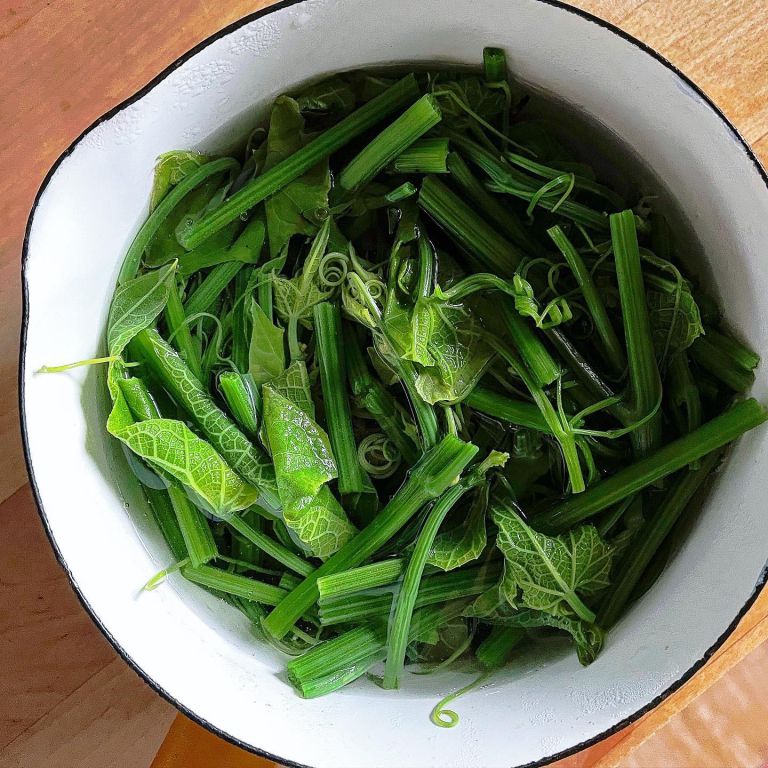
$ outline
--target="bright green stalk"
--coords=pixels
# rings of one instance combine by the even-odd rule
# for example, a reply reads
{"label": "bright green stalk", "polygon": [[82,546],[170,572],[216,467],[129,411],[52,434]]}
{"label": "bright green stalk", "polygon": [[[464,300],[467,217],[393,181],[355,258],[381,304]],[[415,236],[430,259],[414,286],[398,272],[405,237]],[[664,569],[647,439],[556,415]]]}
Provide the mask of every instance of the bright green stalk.
{"label": "bright green stalk", "polygon": [[524,255],[518,248],[499,234],[483,220],[456,194],[434,176],[427,176],[424,180],[419,197],[419,205],[446,230],[457,242],[483,265],[491,271],[503,277],[511,277]]}
{"label": "bright green stalk", "polygon": [[449,151],[449,139],[440,137],[420,139],[402,152],[393,162],[391,166],[392,170],[397,173],[409,174],[448,173],[446,162]]}
{"label": "bright green stalk", "polygon": [[428,94],[423,96],[380,133],[342,169],[338,177],[339,188],[349,193],[354,193],[371,180],[402,152],[441,121],[441,111],[434,96]]}
{"label": "bright green stalk", "polygon": [[540,410],[535,404],[510,398],[502,394],[497,393],[479,384],[463,402],[470,407],[487,415],[515,425],[527,427],[542,432],[549,433],[550,430]]}
{"label": "bright green stalk", "polygon": [[381,427],[385,435],[391,439],[398,449],[404,461],[410,466],[418,460],[419,454],[413,440],[402,430],[402,421],[398,414],[398,407],[395,398],[389,393],[378,379],[371,375],[362,353],[360,343],[353,333],[350,325],[345,327],[344,340],[349,386],[353,395],[359,402],[376,420]]}
{"label": "bright green stalk", "polygon": [[263,623],[264,629],[274,637],[282,638],[293,624],[318,598],[317,581],[319,577],[347,570],[361,564],[389,541],[411,518],[425,504],[436,498],[455,481],[477,452],[477,447],[447,435],[434,448],[427,452],[389,502],[378,514],[371,523],[324,563],[298,587],[290,593],[266,618]]}
{"label": "bright green stalk", "polygon": [[219,377],[219,388],[232,416],[245,433],[254,440],[258,439],[259,422],[261,410],[261,393],[250,375],[231,372],[222,372]]}
{"label": "bright green stalk", "polygon": [[233,573],[211,566],[204,565],[199,567],[189,566],[184,566],[181,570],[182,575],[190,581],[217,591],[254,601],[266,605],[276,605],[286,594],[285,590],[270,584],[258,581],[242,575]]}
{"label": "bright green stalk", "polygon": [[504,665],[508,659],[512,650],[526,637],[524,629],[516,627],[493,626],[489,635],[476,647],[475,656],[485,669],[497,669]]}
{"label": "bright green stalk", "polygon": [[324,600],[338,598],[362,591],[391,584],[400,578],[405,568],[405,562],[402,558],[389,559],[322,577],[318,581],[319,598],[321,605]]}
{"label": "bright green stalk", "polygon": [[507,68],[506,55],[502,49],[494,47],[486,47],[483,51],[484,77],[487,82],[493,84],[502,82],[507,79]]}
{"label": "bright green stalk", "polygon": [[203,377],[199,352],[192,338],[191,332],[185,311],[178,290],[175,280],[168,294],[168,300],[164,311],[164,315],[171,342],[190,369],[198,378]]}
{"label": "bright green stalk", "polygon": [[572,494],[581,494],[586,486],[580,464],[578,451],[574,434],[564,427],[556,410],[542,388],[528,371],[526,367],[509,347],[499,340],[489,337],[492,345],[510,367],[523,381],[531,396],[541,413],[543,418],[552,434],[559,443],[570,481]]}
{"label": "bright green stalk", "polygon": [[687,354],[684,350],[670,357],[668,369],[669,383],[668,392],[671,403],[674,407],[673,414],[678,430],[681,434],[693,431],[702,423],[702,405],[699,389],[694,380],[688,361]]}
{"label": "bright green stalk", "polygon": [[192,226],[180,239],[186,248],[193,248],[249,210],[302,175],[315,165],[340,149],[390,115],[398,111],[418,97],[419,91],[415,75],[409,74],[300,149],[249,182],[220,206],[206,215]]}
{"label": "bright green stalk", "polygon": [[633,538],[622,558],[619,572],[605,595],[598,614],[597,624],[606,629],[610,628],[620,616],[634,589],[656,553],[691,500],[694,495],[718,464],[722,456],[722,450],[717,450],[704,458],[699,469],[684,471],[667,492],[659,507]]}
{"label": "bright green stalk", "polygon": [[450,152],[447,161],[447,166],[451,176],[477,210],[504,235],[508,237],[514,244],[530,254],[541,254],[542,249],[520,218],[515,210],[509,205],[502,205],[498,197],[491,194],[486,189],[474,175],[462,157],[457,152]]}
{"label": "bright green stalk", "polygon": [[507,164],[496,155],[465,136],[452,131],[448,134],[453,144],[461,149],[462,153],[473,163],[487,173],[491,180],[489,187],[492,191],[505,193],[529,202],[538,196],[537,204],[547,210],[553,210],[557,205],[557,213],[586,227],[603,231],[608,230],[608,217],[588,207],[570,200],[562,201],[562,193],[539,196],[542,184]]}
{"label": "bright green stalk", "polygon": [[732,336],[725,334],[713,329],[707,328],[704,338],[708,341],[717,349],[721,351],[736,365],[746,371],[753,371],[759,364],[761,360],[759,355]]}
{"label": "bright green stalk", "polygon": [[181,531],[190,560],[193,566],[200,566],[215,558],[218,553],[209,524],[205,516],[189,499],[184,491],[179,487],[172,485],[168,489],[168,494],[175,513],[178,524]]}
{"label": "bright green stalk", "polygon": [[[190,192],[206,180],[214,175],[237,169],[239,165],[233,158],[222,158],[202,165],[184,178],[166,195],[149,216],[139,230],[127,252],[118,277],[118,284],[121,285],[135,277],[146,249],[162,223],[182,199]],[[201,238],[200,243],[206,238]]]}
{"label": "bright green stalk", "polygon": [[[629,409],[636,420],[642,419],[660,405],[662,392],[660,376],[654,350],[638,244],[634,214],[629,209],[610,216],[610,226],[624,328],[629,376]],[[636,455],[645,456],[660,444],[661,436],[661,412],[631,432],[631,439]]]}
{"label": "bright green stalk", "polygon": [[[497,562],[490,565],[467,569],[460,569],[427,577],[422,581],[413,605],[417,608],[469,597],[479,594],[497,584],[501,573],[501,564]],[[390,615],[393,598],[392,592],[385,590],[379,590],[380,594],[369,595],[363,594],[324,600],[320,607],[319,615],[322,626],[331,626],[371,620],[378,618],[384,620]]]}
{"label": "bright green stalk", "polygon": [[735,405],[691,432],[662,447],[631,465],[596,483],[580,496],[568,498],[549,511],[535,517],[533,522],[537,529],[558,532],[563,531],[617,503],[626,497],[666,477],[736,439],[746,432],[768,420],[768,412],[757,400],[749,399]]}
{"label": "bright green stalk", "polygon": [[[288,663],[288,675],[291,682],[306,699],[326,694],[338,689],[365,673],[376,663],[384,658],[386,651],[386,628],[383,621],[355,628],[316,646]],[[467,604],[467,600],[458,600],[444,605],[427,607],[415,612],[411,625],[410,640],[414,639],[460,616]]]}
{"label": "bright green stalk", "polygon": [[611,322],[598,289],[589,270],[578,252],[560,227],[556,225],[547,230],[550,237],[562,254],[583,294],[586,305],[593,319],[595,331],[600,339],[605,356],[615,373],[619,374],[623,372],[626,366],[626,360],[622,346]]}
{"label": "bright green stalk", "polygon": [[509,301],[503,301],[500,308],[510,338],[538,386],[543,388],[557,380],[561,373],[560,367],[546,348],[531,324],[517,312]]}
{"label": "bright green stalk", "polygon": [[713,344],[709,337],[711,333],[707,332],[707,334],[698,338],[690,348],[690,353],[693,359],[706,371],[737,393],[745,392],[753,385],[755,376],[751,369],[741,367],[723,347],[717,344]]}
{"label": "bright green stalk", "polygon": [[299,575],[306,577],[314,571],[314,566],[266,534],[250,525],[243,516],[234,514],[226,518],[226,523],[267,555]]}
{"label": "bright green stalk", "polygon": [[341,495],[364,492],[365,478],[358,459],[356,442],[353,431],[351,410],[347,393],[347,377],[341,315],[338,305],[328,302],[322,302],[313,307],[316,350],[316,360],[319,368],[329,437],[338,472],[338,488]]}
{"label": "bright green stalk", "polygon": [[169,498],[167,491],[145,487],[144,491],[148,499],[153,516],[158,525],[165,540],[168,545],[175,560],[180,561],[188,556],[187,548],[172,505]]}
{"label": "bright green stalk", "polygon": [[[427,591],[427,582],[422,583],[423,572],[433,544],[440,527],[448,514],[465,494],[484,480],[486,469],[484,463],[456,485],[445,491],[432,508],[418,536],[395,601],[395,609],[389,623],[387,643],[387,655],[383,683],[385,689],[398,688],[404,665],[412,616],[418,600]],[[464,595],[453,595],[458,598]]]}
{"label": "bright green stalk", "polygon": [[143,361],[150,369],[177,403],[182,407],[219,452],[244,479],[261,490],[270,506],[280,508],[272,464],[264,452],[248,439],[228,416],[215,404],[207,391],[171,346],[167,344],[154,329],[147,329],[139,333],[133,340],[130,347],[134,358]]}
{"label": "bright green stalk", "polygon": [[187,317],[209,311],[219,297],[226,289],[244,265],[236,261],[223,263],[213,268],[196,289],[188,298],[184,305],[184,310]]}

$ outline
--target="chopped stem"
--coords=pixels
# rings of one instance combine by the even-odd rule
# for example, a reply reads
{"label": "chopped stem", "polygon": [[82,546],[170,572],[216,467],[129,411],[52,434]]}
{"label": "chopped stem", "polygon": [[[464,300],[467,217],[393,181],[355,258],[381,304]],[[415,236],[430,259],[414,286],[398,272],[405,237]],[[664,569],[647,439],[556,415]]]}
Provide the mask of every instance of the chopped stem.
{"label": "chopped stem", "polygon": [[181,357],[186,363],[197,378],[202,379],[201,359],[198,348],[193,341],[189,324],[179,292],[177,282],[174,280],[168,293],[168,300],[164,312],[169,338]]}
{"label": "chopped stem", "polygon": [[449,152],[449,139],[441,137],[421,139],[404,150],[393,162],[391,167],[394,172],[408,174],[448,173],[446,162]]}
{"label": "chopped stem", "polygon": [[752,370],[739,367],[725,350],[711,342],[708,333],[697,339],[690,348],[690,352],[693,359],[699,366],[716,378],[735,392],[739,393],[744,392],[752,386],[755,377]]}
{"label": "chopped stem", "polygon": [[707,422],[697,429],[659,448],[654,452],[593,485],[583,494],[565,500],[546,512],[535,517],[533,521],[537,529],[555,532],[561,532],[619,502],[623,499],[664,478],[736,439],[746,432],[768,420],[768,412],[757,400],[749,399],[739,403]]}
{"label": "chopped stem", "polygon": [[217,591],[254,601],[266,605],[276,605],[287,592],[276,586],[255,580],[240,574],[233,573],[209,565],[193,566],[188,565],[181,568],[182,575],[190,581]]}
{"label": "chopped stem", "polygon": [[514,424],[547,433],[551,432],[540,410],[535,404],[519,400],[515,400],[486,388],[479,384],[464,401],[470,407],[487,415]]}
{"label": "chopped stem", "polygon": [[258,438],[259,423],[261,410],[261,393],[250,374],[242,374],[234,372],[224,372],[219,375],[219,388],[232,416],[245,433],[254,440]]}
{"label": "chopped stem", "polygon": [[318,598],[317,581],[319,577],[350,569],[360,564],[382,547],[399,531],[424,504],[436,498],[455,481],[477,452],[477,447],[447,435],[433,449],[429,450],[411,472],[405,482],[370,524],[321,565],[295,589],[264,619],[263,626],[266,632],[279,639],[287,633],[291,626]]}
{"label": "chopped stem", "polygon": [[[118,278],[118,286],[135,277],[146,249],[160,226],[180,201],[190,192],[206,180],[217,174],[234,171],[239,168],[239,164],[232,158],[221,158],[204,164],[183,178],[161,201],[140,228],[126,254]],[[207,235],[199,239],[199,243],[206,239]]]}
{"label": "chopped stem", "polygon": [[220,264],[213,268],[187,300],[184,305],[184,312],[188,318],[201,313],[209,312],[217,300],[244,266],[241,262],[235,261]]}
{"label": "chopped stem", "polygon": [[556,225],[547,230],[550,237],[563,255],[581,290],[587,306],[593,320],[595,329],[602,344],[606,358],[616,374],[621,374],[626,366],[626,360],[622,346],[607,313],[605,306],[591,273],[578,252],[559,226]]}
{"label": "chopped stem", "polygon": [[[649,317],[634,215],[629,209],[610,216],[611,234],[624,328],[629,374],[629,408],[635,421],[642,419],[658,406],[662,396],[661,381],[654,349]],[[660,445],[661,438],[661,413],[631,432],[631,439],[636,455],[643,457]]]}
{"label": "chopped stem", "polygon": [[321,605],[324,600],[342,597],[361,591],[391,584],[401,577],[405,567],[405,562],[402,558],[389,559],[322,577],[318,581],[319,598]]}
{"label": "chopped stem", "polygon": [[409,74],[316,138],[298,150],[246,184],[217,208],[200,219],[179,239],[187,249],[193,248],[249,210],[302,175],[319,162],[337,151],[387,117],[417,98],[419,93],[417,81],[413,74]]}
{"label": "chopped stem", "polygon": [[336,303],[322,302],[314,306],[315,354],[320,374],[329,438],[338,470],[338,486],[340,494],[361,493],[365,487],[364,474],[358,459],[357,447],[353,430],[351,410],[347,393],[347,379],[345,353],[342,335],[341,313]]}
{"label": "chopped stem", "polygon": [[485,267],[503,277],[511,277],[524,254],[514,245],[499,234],[474,211],[456,194],[434,176],[427,176],[424,180],[419,197],[419,205],[433,218],[467,251]]}

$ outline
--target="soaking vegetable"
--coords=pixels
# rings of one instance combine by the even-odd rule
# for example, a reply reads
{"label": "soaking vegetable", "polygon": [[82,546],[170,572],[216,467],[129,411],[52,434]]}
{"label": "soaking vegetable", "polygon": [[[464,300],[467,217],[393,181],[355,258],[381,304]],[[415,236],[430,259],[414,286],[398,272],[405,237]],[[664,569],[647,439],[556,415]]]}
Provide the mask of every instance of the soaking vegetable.
{"label": "soaking vegetable", "polygon": [[126,448],[169,549],[169,563],[146,587],[153,590],[165,577],[188,579],[240,610],[267,642],[289,655],[288,679],[302,697],[322,696],[366,675],[386,689],[398,688],[410,673],[432,673],[451,664],[475,665],[479,678],[447,696],[431,713],[436,725],[454,726],[459,717],[444,706],[545,635],[562,635],[585,666],[598,656],[611,628],[660,571],[676,524],[697,502],[732,441],[768,419],[765,407],[746,396],[760,358],[730,334],[703,287],[687,274],[673,225],[664,212],[598,178],[590,158],[569,144],[566,128],[526,115],[527,96],[509,79],[503,51],[488,48],[481,71],[424,70],[398,77],[363,71],[339,74],[276,98],[264,125],[256,127],[239,157],[210,157],[186,150],[167,152],[157,162],[149,215],[126,253],[109,316],[105,356],[73,365],[104,362],[112,408],[105,428]]}

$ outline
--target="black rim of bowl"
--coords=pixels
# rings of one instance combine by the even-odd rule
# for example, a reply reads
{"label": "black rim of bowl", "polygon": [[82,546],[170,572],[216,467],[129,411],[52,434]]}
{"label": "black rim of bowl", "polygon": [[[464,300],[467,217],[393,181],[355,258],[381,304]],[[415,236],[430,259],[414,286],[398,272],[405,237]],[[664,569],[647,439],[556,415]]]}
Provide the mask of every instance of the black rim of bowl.
{"label": "black rim of bowl", "polygon": [[[84,609],[121,658],[158,694],[191,720],[228,742],[249,752],[281,764],[295,768],[313,768],[308,765],[289,760],[237,739],[201,717],[175,698],[138,666],[104,625],[89,603],[75,579],[52,534],[36,481],[29,446],[24,405],[24,378],[29,311],[27,268],[30,232],[38,204],[49,183],[63,161],[71,155],[81,140],[95,128],[142,98],[176,69],[212,43],[245,25],[285,8],[300,4],[306,0],[284,0],[246,16],[221,29],[196,45],[168,66],[134,94],[98,118],[77,137],[57,159],[46,175],[36,195],[27,223],[23,242],[21,275],[22,289],[22,313],[18,386],[20,422],[25,462],[34,498],[47,536],[58,561],[64,570],[76,595]],[[768,578],[768,563],[763,569],[751,594],[731,623],[703,655],[684,674],[646,705],[601,733],[559,752],[513,768],[537,768],[575,754],[601,741],[631,724],[653,709],[688,681],[724,643],[758,597]],[[742,147],[768,188],[768,176],[749,145],[730,121],[717,106],[697,85],[666,58],[649,46],[611,23],[583,10],[565,4],[559,0],[535,0],[575,15],[606,29],[653,57],[696,93],[725,125]]]}

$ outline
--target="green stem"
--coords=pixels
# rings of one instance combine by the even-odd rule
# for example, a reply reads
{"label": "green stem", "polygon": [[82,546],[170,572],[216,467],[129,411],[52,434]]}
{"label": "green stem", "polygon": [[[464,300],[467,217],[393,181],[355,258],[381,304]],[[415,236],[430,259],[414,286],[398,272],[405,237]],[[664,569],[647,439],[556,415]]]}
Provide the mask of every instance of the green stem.
{"label": "green stem", "polygon": [[414,100],[420,94],[414,74],[409,74],[398,82],[304,146],[246,184],[216,209],[206,215],[192,226],[180,239],[183,245],[190,250],[249,210],[302,175],[315,165],[343,147],[388,116]]}
{"label": "green stem", "polygon": [[502,316],[511,341],[517,350],[534,380],[539,387],[547,386],[557,380],[561,373],[560,367],[549,352],[530,323],[517,312],[509,301],[503,301],[501,305]]}
{"label": "green stem", "polygon": [[205,516],[189,499],[181,488],[172,485],[168,489],[168,495],[176,516],[177,521],[183,537],[190,561],[193,566],[200,566],[215,558],[218,552],[209,524]]}
{"label": "green stem", "polygon": [[623,349],[613,326],[609,318],[603,301],[590,271],[573,245],[560,227],[556,225],[547,230],[550,237],[564,257],[584,297],[588,309],[591,315],[606,358],[616,374],[622,374],[627,364]]}
{"label": "green stem", "polygon": [[243,374],[232,372],[224,372],[219,375],[219,388],[230,412],[237,423],[247,435],[253,440],[258,439],[259,423],[261,408],[261,393],[250,374]]}
{"label": "green stem", "polygon": [[461,483],[446,491],[435,504],[429,514],[417,539],[415,548],[409,560],[401,586],[396,598],[394,613],[390,619],[387,644],[387,655],[383,683],[385,689],[398,688],[404,665],[412,615],[419,595],[423,573],[432,545],[440,527],[448,513],[470,488]]}
{"label": "green stem", "polygon": [[434,176],[427,176],[424,180],[419,197],[419,204],[440,225],[468,252],[486,268],[495,273],[507,278],[511,277],[524,255],[518,248],[498,233],[482,219],[456,194]]}
{"label": "green stem", "polygon": [[604,597],[598,616],[598,624],[606,630],[614,625],[630,598],[632,592],[653,558],[696,492],[717,466],[722,457],[722,450],[716,450],[704,458],[698,470],[686,470],[667,492],[659,507],[633,538],[627,550],[622,557],[620,571]]}
{"label": "green stem", "polygon": [[180,528],[172,505],[169,498],[167,491],[145,487],[144,491],[148,499],[153,516],[175,560],[178,561],[188,557],[188,553],[183,535]]}
{"label": "green stem", "polygon": [[[417,608],[443,603],[480,594],[498,583],[502,568],[498,561],[488,566],[457,570],[426,577],[417,590],[413,605]],[[320,607],[319,615],[322,626],[333,626],[378,619],[385,620],[390,614],[394,598],[391,591],[379,590],[380,594],[364,594],[324,600]]]}
{"label": "green stem", "polygon": [[187,299],[184,305],[184,310],[187,317],[210,311],[212,307],[243,267],[243,263],[235,261],[223,263],[213,268],[196,289]]}
{"label": "green stem", "polygon": [[441,137],[421,139],[407,148],[393,161],[391,168],[395,173],[412,174],[447,173],[448,169],[446,163],[449,152],[449,139]]}
{"label": "green stem", "polygon": [[182,358],[197,378],[202,378],[202,370],[199,352],[193,340],[186,314],[179,293],[175,280],[168,293],[168,300],[164,312],[169,337]]}
{"label": "green stem", "polygon": [[357,448],[353,430],[351,410],[347,393],[347,377],[341,315],[338,305],[328,302],[322,302],[313,307],[316,350],[316,361],[319,368],[329,437],[338,472],[338,489],[341,494],[360,493],[365,489],[364,475],[358,459]]}
{"label": "green stem", "polygon": [[420,138],[441,120],[441,112],[435,97],[428,94],[423,96],[381,132],[343,168],[338,177],[339,188],[349,194],[353,194],[372,179],[402,152]]}
{"label": "green stem", "polygon": [[284,596],[286,592],[278,587],[211,566],[205,565],[201,566],[185,566],[181,568],[182,575],[188,580],[205,587],[266,605],[276,605]]}
{"label": "green stem", "polygon": [[535,404],[510,398],[479,385],[478,384],[464,401],[466,405],[489,416],[509,423],[547,433],[551,432],[540,410]]}
{"label": "green stem", "polygon": [[690,348],[691,358],[704,369],[735,392],[739,393],[744,392],[750,388],[754,382],[755,377],[752,370],[739,367],[725,350],[711,342],[708,335],[699,337]]}
{"label": "green stem", "polygon": [[[176,206],[186,195],[203,182],[214,175],[237,169],[240,165],[232,158],[222,158],[204,164],[186,176],[166,195],[149,216],[139,230],[125,256],[118,278],[118,285],[122,285],[136,276],[145,251],[160,226]],[[198,241],[203,242],[205,236]]]}
{"label": "green stem", "polygon": [[502,667],[509,657],[511,652],[525,637],[525,632],[522,628],[514,627],[493,626],[490,633],[476,648],[475,655],[485,669],[496,669]]}
{"label": "green stem", "polygon": [[[642,419],[659,405],[662,393],[661,380],[655,355],[649,317],[634,215],[629,209],[610,216],[611,234],[624,328],[629,376],[629,408],[635,420]],[[661,414],[657,413],[651,420],[631,432],[632,443],[637,457],[645,456],[659,445],[661,440]]]}
{"label": "green stem", "polygon": [[768,420],[768,411],[755,399],[749,399],[734,405],[728,410],[707,422],[697,429],[660,448],[635,463],[596,483],[580,496],[567,499],[548,511],[535,517],[534,524],[537,529],[558,532],[565,530],[613,505],[725,445]]}
{"label": "green stem", "polygon": [[405,567],[405,561],[399,558],[389,559],[322,577],[318,581],[319,599],[321,605],[324,600],[342,597],[358,592],[391,584],[401,577]]}
{"label": "green stem", "polygon": [[455,152],[451,152],[447,161],[447,166],[451,176],[477,210],[504,235],[508,237],[514,244],[530,254],[542,254],[543,250],[516,212],[509,206],[502,205],[497,197],[489,193],[476,177],[472,173],[469,167],[460,155]]}
{"label": "green stem", "polygon": [[388,542],[411,518],[425,504],[436,498],[455,481],[477,452],[477,447],[447,435],[434,448],[427,452],[389,502],[378,514],[371,523],[324,563],[298,587],[290,593],[264,620],[263,627],[272,636],[282,638],[293,624],[318,598],[317,578],[358,566]]}
{"label": "green stem", "polygon": [[399,415],[399,408],[396,400],[385,388],[379,380],[372,376],[363,357],[360,342],[353,333],[351,326],[346,326],[344,332],[347,372],[351,393],[378,423],[385,435],[391,439],[398,449],[405,462],[409,465],[415,464],[419,457],[415,442],[402,430],[402,420]]}

